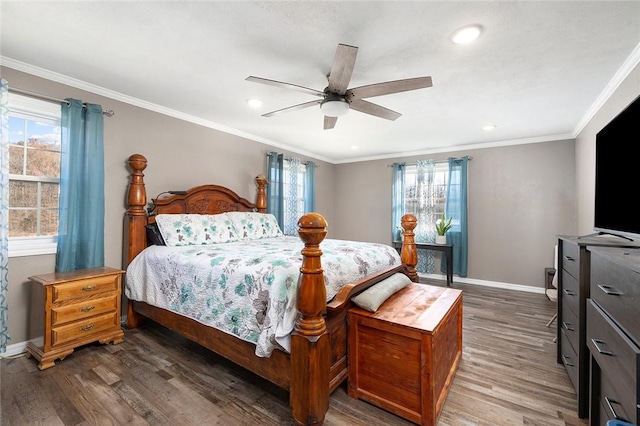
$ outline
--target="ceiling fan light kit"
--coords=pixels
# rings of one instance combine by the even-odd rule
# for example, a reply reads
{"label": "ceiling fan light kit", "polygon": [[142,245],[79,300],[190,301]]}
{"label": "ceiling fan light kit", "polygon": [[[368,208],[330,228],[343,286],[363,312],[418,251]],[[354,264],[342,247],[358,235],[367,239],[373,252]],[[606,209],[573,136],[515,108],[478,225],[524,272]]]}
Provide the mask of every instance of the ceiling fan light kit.
{"label": "ceiling fan light kit", "polygon": [[317,100],[306,102],[263,114],[264,117],[270,117],[282,113],[311,107],[319,104],[324,116],[324,130],[334,128],[338,117],[345,115],[352,109],[367,114],[393,121],[399,118],[402,114],[365,100],[367,98],[392,94],[424,88],[432,87],[431,77],[420,77],[372,84],[349,89],[348,87],[353,71],[358,48],[354,46],[339,44],[334,59],[328,78],[328,86],[322,91],[289,83],[252,76],[246,77],[248,81],[294,90],[322,98]]}
{"label": "ceiling fan light kit", "polygon": [[321,110],[325,116],[334,117],[340,117],[346,115],[349,111],[349,105],[347,101],[338,97],[334,97],[336,98],[326,100],[321,103]]}

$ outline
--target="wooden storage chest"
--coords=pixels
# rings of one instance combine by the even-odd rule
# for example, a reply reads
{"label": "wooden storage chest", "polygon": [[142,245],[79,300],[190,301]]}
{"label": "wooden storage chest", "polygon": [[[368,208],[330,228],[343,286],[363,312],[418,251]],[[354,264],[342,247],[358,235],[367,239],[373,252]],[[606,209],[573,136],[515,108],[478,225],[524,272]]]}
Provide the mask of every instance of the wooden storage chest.
{"label": "wooden storage chest", "polygon": [[461,358],[462,348],[462,290],[412,283],[392,296],[374,313],[358,308],[349,309],[348,390],[350,396],[364,400],[418,424],[435,425]]}

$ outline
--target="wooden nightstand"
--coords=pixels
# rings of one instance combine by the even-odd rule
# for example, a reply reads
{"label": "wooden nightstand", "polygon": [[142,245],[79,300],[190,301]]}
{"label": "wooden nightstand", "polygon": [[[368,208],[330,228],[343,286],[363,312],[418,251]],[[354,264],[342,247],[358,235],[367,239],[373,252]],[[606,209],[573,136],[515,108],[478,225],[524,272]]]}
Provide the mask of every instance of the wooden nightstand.
{"label": "wooden nightstand", "polygon": [[56,359],[63,359],[74,351],[76,347],[96,341],[117,344],[122,342],[124,334],[120,326],[121,304],[121,281],[124,271],[108,267],[93,268],[59,273],[53,273],[28,277],[31,281],[42,285],[45,292],[44,346],[38,347],[29,341],[26,351],[39,361],[38,369],[43,370],[53,366]]}

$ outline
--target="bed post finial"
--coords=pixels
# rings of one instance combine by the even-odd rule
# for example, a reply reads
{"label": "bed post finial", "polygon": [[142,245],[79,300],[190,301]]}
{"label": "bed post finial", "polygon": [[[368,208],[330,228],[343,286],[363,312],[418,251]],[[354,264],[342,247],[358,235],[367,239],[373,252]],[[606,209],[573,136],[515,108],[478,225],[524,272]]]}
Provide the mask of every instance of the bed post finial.
{"label": "bed post finial", "polygon": [[404,230],[403,244],[401,251],[401,261],[407,268],[407,274],[413,282],[418,282],[418,274],[415,267],[417,263],[417,250],[414,237],[415,235],[413,231],[417,224],[417,220],[415,216],[411,214],[404,214],[401,219],[401,225]]}
{"label": "bed post finial", "polygon": [[302,251],[303,259],[297,290],[297,307],[298,313],[291,339],[291,372],[290,403],[293,416],[298,424],[311,425],[319,425],[323,423],[329,401],[330,343],[323,314],[326,310],[326,290],[321,260],[320,244],[326,235],[326,221],[319,213],[307,213],[298,220],[299,229],[298,233],[305,246]]}
{"label": "bed post finial", "polygon": [[266,187],[268,184],[265,174],[259,174],[255,179],[256,183],[258,187],[258,190],[256,198],[256,204],[258,212],[265,213],[267,205],[266,191]]}

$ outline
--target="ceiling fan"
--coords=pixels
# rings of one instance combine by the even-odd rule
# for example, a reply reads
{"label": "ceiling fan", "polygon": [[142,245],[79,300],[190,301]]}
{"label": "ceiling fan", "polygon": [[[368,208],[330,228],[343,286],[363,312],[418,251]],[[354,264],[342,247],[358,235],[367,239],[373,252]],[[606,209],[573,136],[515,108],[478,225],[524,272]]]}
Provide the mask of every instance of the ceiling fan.
{"label": "ceiling fan", "polygon": [[348,87],[353,71],[358,48],[350,45],[338,44],[333,64],[328,75],[328,86],[322,91],[293,84],[252,76],[247,77],[246,80],[278,87],[291,89],[316,96],[320,98],[315,100],[295,105],[263,114],[264,117],[270,117],[280,113],[298,110],[319,105],[324,115],[324,129],[331,129],[335,127],[338,117],[344,115],[351,109],[385,119],[392,120],[399,118],[402,114],[373,103],[363,100],[366,98],[431,87],[433,82],[430,76],[383,82],[349,89]]}

